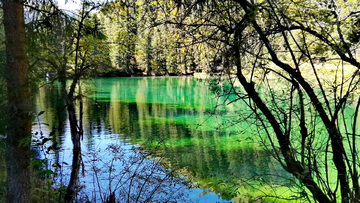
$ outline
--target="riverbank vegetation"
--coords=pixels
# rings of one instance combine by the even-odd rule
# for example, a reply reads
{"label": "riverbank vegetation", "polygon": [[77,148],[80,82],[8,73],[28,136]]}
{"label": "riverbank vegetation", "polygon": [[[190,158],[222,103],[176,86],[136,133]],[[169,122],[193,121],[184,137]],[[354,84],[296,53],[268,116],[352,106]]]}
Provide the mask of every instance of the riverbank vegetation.
{"label": "riverbank vegetation", "polygon": [[[124,0],[105,2],[80,1],[80,10],[62,11],[54,1],[27,1],[7,0],[1,3],[3,24],[0,30],[0,83],[1,93],[0,109],[7,107],[7,118],[1,118],[2,127],[0,134],[7,134],[7,180],[10,199],[14,202],[30,202],[30,181],[29,177],[31,121],[36,117],[31,107],[31,96],[39,86],[57,80],[61,83],[63,99],[62,109],[67,108],[74,148],[72,177],[67,187],[65,202],[73,200],[81,163],[81,138],[83,134],[83,99],[88,95],[83,91],[80,79],[113,76],[163,76],[196,75],[219,76],[208,85],[224,104],[240,103],[246,106],[246,110],[240,109],[238,115],[222,125],[223,129],[246,122],[256,129],[258,143],[291,175],[291,179],[298,187],[298,197],[314,202],[355,202],[360,200],[358,141],[358,116],[360,105],[358,90],[360,64],[358,56],[360,37],[359,2],[355,0],[310,1],[270,0],[249,1],[229,0],[223,1],[209,0]],[[212,116],[221,116],[221,111],[214,111]],[[71,84],[67,86],[66,79],[71,79]],[[15,19],[11,12],[17,14]],[[239,139],[244,135],[238,134]]]}

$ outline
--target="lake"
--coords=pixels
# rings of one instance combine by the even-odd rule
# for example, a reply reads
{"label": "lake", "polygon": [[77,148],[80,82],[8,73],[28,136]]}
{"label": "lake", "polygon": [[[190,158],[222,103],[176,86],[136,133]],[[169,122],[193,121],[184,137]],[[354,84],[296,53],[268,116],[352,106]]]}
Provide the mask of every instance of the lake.
{"label": "lake", "polygon": [[[263,197],[269,190],[266,185],[283,185],[284,188],[271,189],[272,193],[287,191],[289,176],[273,158],[269,152],[260,147],[256,129],[250,123],[238,120],[239,114],[249,109],[243,104],[225,102],[215,94],[225,90],[209,79],[203,80],[186,77],[167,78],[163,77],[146,77],[144,78],[104,78],[82,81],[83,107],[83,121],[82,160],[77,199],[98,202],[104,201],[113,192],[121,202],[125,198],[131,202],[157,201],[190,202],[232,202],[248,201]],[[50,139],[43,145],[32,145],[38,159],[49,159],[47,164],[54,173],[54,180],[59,184],[67,185],[71,171],[72,149],[70,130],[60,89],[56,85],[41,88],[35,99],[37,112],[45,111],[35,121],[33,129],[34,139],[43,142],[44,137]]]}

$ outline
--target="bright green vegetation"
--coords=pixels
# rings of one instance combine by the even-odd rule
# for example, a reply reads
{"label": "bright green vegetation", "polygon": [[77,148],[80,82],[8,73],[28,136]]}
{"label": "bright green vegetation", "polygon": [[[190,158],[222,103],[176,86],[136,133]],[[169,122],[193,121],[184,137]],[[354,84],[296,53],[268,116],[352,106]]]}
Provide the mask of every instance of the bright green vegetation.
{"label": "bright green vegetation", "polygon": [[[360,104],[358,86],[360,82],[358,53],[360,42],[359,0],[223,0],[122,0],[109,2],[81,1],[79,10],[70,13],[59,10],[53,1],[28,1],[23,5],[19,1],[16,7],[12,2],[18,0],[5,0],[2,4],[4,28],[0,26],[0,110],[11,109],[0,120],[0,135],[7,134],[7,168],[9,193],[22,199],[9,198],[16,202],[28,202],[30,194],[29,164],[30,158],[30,135],[39,142],[33,144],[41,152],[55,152],[56,170],[40,169],[39,174],[50,177],[60,169],[58,147],[73,145],[72,171],[64,201],[73,202],[81,164],[81,145],[85,145],[88,152],[103,138],[121,137],[130,143],[140,144],[149,152],[160,150],[155,157],[164,157],[163,165],[178,169],[193,182],[219,194],[222,198],[238,201],[242,198],[255,199],[265,192],[275,198],[280,194],[289,200],[298,196],[302,200],[331,203],[336,202],[360,202],[358,129]],[[195,80],[188,78],[159,78],[89,79],[104,76],[190,75],[205,77],[210,75],[219,77],[208,80]],[[44,131],[31,132],[31,119],[41,117],[49,127]],[[59,88],[41,90],[38,96],[34,96],[45,75],[48,83],[60,82]],[[33,160],[32,165],[39,166],[53,165],[53,163]],[[31,109],[30,98],[36,100],[38,111]],[[102,197],[102,202],[112,195],[110,191]],[[275,185],[283,187],[272,190]],[[5,56],[9,58],[5,66]],[[94,134],[100,135],[94,140]]]}

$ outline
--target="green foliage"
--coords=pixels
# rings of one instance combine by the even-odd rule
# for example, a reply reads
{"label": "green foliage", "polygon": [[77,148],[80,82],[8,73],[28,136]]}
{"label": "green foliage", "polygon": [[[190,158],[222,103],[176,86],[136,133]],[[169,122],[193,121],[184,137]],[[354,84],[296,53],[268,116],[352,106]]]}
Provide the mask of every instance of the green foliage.
{"label": "green foliage", "polygon": [[35,170],[39,170],[48,163],[44,160],[32,160],[30,164],[30,167],[34,168]]}
{"label": "green foliage", "polygon": [[360,40],[360,20],[358,19],[354,19],[352,20],[353,22],[351,28],[351,30],[348,35],[348,38],[350,42],[355,44],[359,42]]}
{"label": "green foliage", "polygon": [[51,177],[49,176],[54,174],[54,172],[52,170],[46,169],[48,167],[48,163],[47,160],[41,160],[35,159],[31,161],[30,166],[32,168],[39,172],[39,176],[41,179]]}
{"label": "green foliage", "polygon": [[[110,67],[130,74],[163,75],[192,73],[196,71],[230,76],[232,88],[220,85],[221,80],[210,82],[210,89],[230,103],[241,101],[251,110],[242,116],[257,126],[262,145],[273,150],[276,158],[299,182],[304,181],[304,177],[310,177],[314,184],[305,186],[309,189],[320,188],[318,192],[311,191],[315,198],[318,194],[335,201],[341,187],[344,202],[348,198],[356,199],[360,192],[352,189],[357,184],[358,160],[356,147],[358,130],[356,127],[358,110],[350,116],[346,114],[345,106],[356,102],[357,88],[359,82],[358,71],[359,64],[356,52],[360,38],[358,14],[359,5],[356,1],[348,3],[341,1],[289,1],[285,0],[251,1],[169,1],[164,0],[148,1],[133,0],[108,3],[99,13],[89,13],[95,4],[87,1],[83,2],[83,10],[75,17],[56,17],[45,14],[35,21],[28,24],[30,60],[32,66],[34,75],[41,75],[49,71],[57,72],[59,76],[89,77],[100,71],[108,71]],[[235,82],[240,82],[246,92],[234,87]],[[329,176],[327,171],[337,171],[339,176]],[[338,155],[342,156],[335,161],[329,161]],[[324,70],[328,70],[327,74],[320,74]],[[354,69],[346,68],[350,64]],[[337,149],[342,153],[334,153]],[[345,159],[347,163],[340,164]]]}
{"label": "green foliage", "polygon": [[[59,78],[60,81],[73,76],[77,72],[81,72],[81,77],[92,77],[107,69],[110,64],[108,57],[108,47],[106,42],[106,37],[103,33],[101,24],[95,14],[89,12],[99,6],[89,2],[85,2],[83,6],[86,11],[85,13],[79,12],[79,14],[69,16],[65,13],[60,12],[54,5],[44,7],[45,12],[36,14],[34,19],[27,24],[27,40],[31,71],[32,81],[35,80],[43,79],[47,73],[53,75],[49,79]],[[76,36],[80,37],[79,46],[76,43]],[[79,68],[80,64],[83,70],[74,70]]]}
{"label": "green foliage", "polygon": [[[184,36],[180,26],[168,22],[173,19],[177,18],[176,6],[173,2],[167,1],[156,1],[144,2],[140,0],[133,0],[126,3],[110,3],[105,6],[102,13],[99,15],[104,26],[110,48],[110,56],[112,65],[116,68],[135,75],[139,69],[146,75],[167,75],[192,74],[196,68],[205,70],[207,61],[205,57],[205,53],[210,51],[203,49],[204,44],[195,45],[190,48],[190,44],[194,41],[191,36]],[[202,57],[196,57],[196,55],[200,56],[201,53]]]}

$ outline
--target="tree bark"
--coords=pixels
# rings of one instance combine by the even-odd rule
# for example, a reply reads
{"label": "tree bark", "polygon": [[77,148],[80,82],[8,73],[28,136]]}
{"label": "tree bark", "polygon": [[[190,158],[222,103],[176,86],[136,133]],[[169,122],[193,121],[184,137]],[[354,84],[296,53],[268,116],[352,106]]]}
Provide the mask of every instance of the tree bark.
{"label": "tree bark", "polygon": [[31,112],[30,91],[28,77],[25,37],[25,27],[23,6],[20,0],[3,0],[4,21],[6,46],[7,72],[8,115],[7,129],[6,150],[7,180],[7,202],[30,202],[30,177],[29,173],[30,155],[31,125]]}

